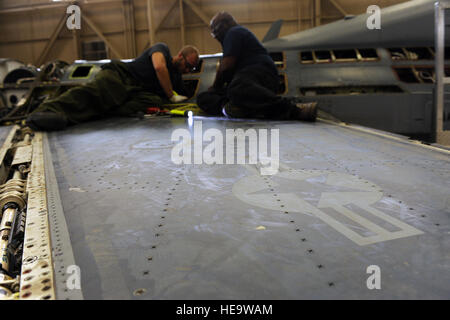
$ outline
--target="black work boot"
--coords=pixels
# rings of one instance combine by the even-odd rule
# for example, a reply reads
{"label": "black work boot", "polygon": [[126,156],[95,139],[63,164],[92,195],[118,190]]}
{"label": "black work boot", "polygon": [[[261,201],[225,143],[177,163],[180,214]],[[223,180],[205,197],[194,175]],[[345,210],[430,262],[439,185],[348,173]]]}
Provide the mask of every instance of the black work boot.
{"label": "black work boot", "polygon": [[242,109],[233,105],[229,102],[226,102],[223,107],[222,112],[226,117],[231,118],[246,118],[246,113],[242,111]]}
{"label": "black work boot", "polygon": [[311,102],[309,103],[297,103],[296,106],[299,110],[298,111],[297,119],[300,120],[306,121],[315,122],[317,117],[317,102]]}
{"label": "black work boot", "polygon": [[50,111],[44,111],[42,112],[36,112],[32,113],[27,117],[26,121],[26,125],[33,130],[38,131],[51,131],[62,130],[66,128],[68,124],[68,120],[63,114]]}

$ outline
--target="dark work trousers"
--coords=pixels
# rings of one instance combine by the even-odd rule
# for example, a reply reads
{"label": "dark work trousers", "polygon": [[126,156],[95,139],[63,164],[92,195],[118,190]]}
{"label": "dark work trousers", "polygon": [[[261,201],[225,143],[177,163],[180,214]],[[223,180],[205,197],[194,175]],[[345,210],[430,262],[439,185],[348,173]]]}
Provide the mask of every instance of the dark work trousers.
{"label": "dark work trousers", "polygon": [[40,112],[51,111],[64,114],[70,123],[78,123],[93,120],[110,116],[127,116],[141,112],[145,112],[148,107],[159,106],[168,102],[157,95],[147,91],[140,85],[139,81],[134,78],[129,71],[125,63],[118,61],[114,61],[102,66],[102,70],[96,75],[94,80],[81,86],[72,88],[53,99],[43,102],[34,112]]}
{"label": "dark work trousers", "polygon": [[197,103],[200,108],[211,115],[222,115],[222,110],[225,104],[229,103],[226,109],[227,115],[234,118],[255,118],[281,120],[295,119],[298,113],[297,108],[287,99],[276,94],[279,86],[279,78],[269,68],[259,65],[252,65],[237,71],[231,81],[225,89],[203,92],[197,98]]}

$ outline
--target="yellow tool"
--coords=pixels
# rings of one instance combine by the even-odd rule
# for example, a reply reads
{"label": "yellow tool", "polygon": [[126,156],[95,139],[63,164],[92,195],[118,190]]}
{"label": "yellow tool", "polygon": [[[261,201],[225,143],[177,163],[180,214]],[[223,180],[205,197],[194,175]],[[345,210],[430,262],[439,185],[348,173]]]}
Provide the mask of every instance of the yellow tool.
{"label": "yellow tool", "polygon": [[193,114],[192,111],[186,110],[182,110],[174,109],[169,111],[169,114],[175,116],[181,116],[185,117],[189,116],[189,113],[192,113],[193,116]]}
{"label": "yellow tool", "polygon": [[181,103],[179,104],[172,104],[161,106],[165,108],[170,109],[169,114],[174,116],[178,116],[187,117],[191,111],[193,116],[203,116],[208,115],[200,109],[197,104],[193,103]]}

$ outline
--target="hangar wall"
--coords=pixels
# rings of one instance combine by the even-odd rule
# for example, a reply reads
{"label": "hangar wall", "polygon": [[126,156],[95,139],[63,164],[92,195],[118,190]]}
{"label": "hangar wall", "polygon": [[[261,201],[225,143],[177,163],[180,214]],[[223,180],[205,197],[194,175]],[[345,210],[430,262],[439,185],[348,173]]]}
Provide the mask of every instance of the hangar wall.
{"label": "hangar wall", "polygon": [[[347,14],[357,14],[364,13],[369,5],[375,4],[383,7],[403,2],[407,0],[87,0],[81,1],[3,0],[0,4],[0,57],[17,59],[27,63],[38,65],[50,60],[59,59],[69,62],[81,57],[81,42],[99,40],[103,37],[107,45],[109,58],[133,58],[148,46],[151,38],[153,42],[166,42],[174,55],[182,44],[195,44],[202,53],[211,53],[220,52],[220,46],[210,35],[207,23],[216,12],[224,9],[234,15],[238,22],[253,31],[261,40],[273,21],[283,18],[284,22],[281,32],[282,36],[340,19]],[[79,4],[82,13],[81,29],[77,31],[69,31],[65,25],[68,15],[65,9],[72,3]]]}

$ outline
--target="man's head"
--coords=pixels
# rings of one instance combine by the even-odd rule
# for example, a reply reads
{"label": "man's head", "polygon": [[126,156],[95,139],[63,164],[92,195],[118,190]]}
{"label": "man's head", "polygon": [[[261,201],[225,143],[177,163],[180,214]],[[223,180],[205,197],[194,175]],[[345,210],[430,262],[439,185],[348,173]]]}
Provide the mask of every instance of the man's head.
{"label": "man's head", "polygon": [[193,46],[187,45],[180,50],[176,57],[173,58],[173,63],[180,73],[189,73],[193,71],[198,67],[199,61],[199,50]]}
{"label": "man's head", "polygon": [[232,15],[227,12],[222,11],[222,12],[217,13],[211,20],[210,25],[211,35],[217,40],[222,43],[225,37],[227,31],[231,28],[237,25],[238,25]]}

